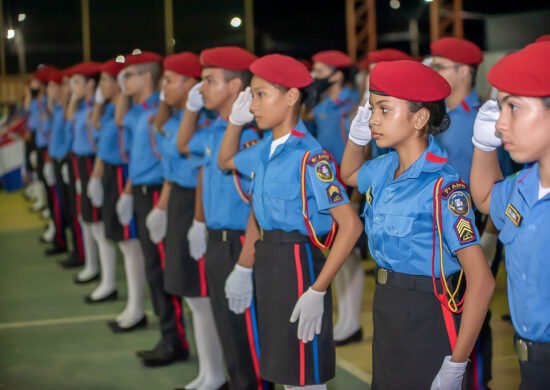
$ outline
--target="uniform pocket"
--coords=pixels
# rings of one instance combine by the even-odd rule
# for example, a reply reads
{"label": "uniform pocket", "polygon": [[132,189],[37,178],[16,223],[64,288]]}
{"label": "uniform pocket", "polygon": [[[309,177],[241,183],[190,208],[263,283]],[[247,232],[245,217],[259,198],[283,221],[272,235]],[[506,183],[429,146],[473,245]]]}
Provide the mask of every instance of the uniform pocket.
{"label": "uniform pocket", "polygon": [[411,255],[411,246],[412,230],[414,219],[410,217],[387,215],[384,222],[383,245],[383,250],[386,257],[395,260],[405,260]]}

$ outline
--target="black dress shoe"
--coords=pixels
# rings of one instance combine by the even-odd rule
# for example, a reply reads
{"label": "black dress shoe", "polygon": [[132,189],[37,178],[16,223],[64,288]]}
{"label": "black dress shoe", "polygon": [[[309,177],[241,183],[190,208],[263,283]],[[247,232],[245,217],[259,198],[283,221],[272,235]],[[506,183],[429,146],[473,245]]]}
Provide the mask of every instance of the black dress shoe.
{"label": "black dress shoe", "polygon": [[363,334],[362,333],[362,328],[359,328],[358,330],[348,337],[342,340],[335,340],[334,342],[335,346],[341,346],[346,345],[351,343],[360,342],[362,339]]}
{"label": "black dress shoe", "polygon": [[47,256],[58,255],[56,254],[66,253],[67,251],[67,247],[62,247],[55,245],[53,247],[45,250],[45,255]]}
{"label": "black dress shoe", "polygon": [[72,253],[69,257],[64,260],[58,260],[58,263],[64,268],[73,268],[80,267],[84,265],[84,261],[80,259],[77,255],[73,254]]}
{"label": "black dress shoe", "polygon": [[100,275],[99,272],[93,276],[87,279],[79,279],[77,274],[74,278],[73,280],[75,284],[85,284],[93,282],[99,280]]}
{"label": "black dress shoe", "polygon": [[162,341],[157,344],[154,350],[148,351],[139,351],[135,353],[141,358],[142,362],[145,366],[152,367],[166,366],[176,361],[185,361],[189,359],[189,350],[180,348],[177,349]]}
{"label": "black dress shoe", "polygon": [[120,333],[131,332],[131,331],[147,327],[147,316],[144,315],[138,322],[133,325],[129,327],[121,327],[116,320],[108,321],[107,323],[110,329],[115,333]]}
{"label": "black dress shoe", "polygon": [[116,288],[115,290],[106,296],[102,298],[98,299],[94,299],[89,295],[85,296],[84,299],[85,303],[91,304],[104,302],[116,300],[118,298],[118,294]]}

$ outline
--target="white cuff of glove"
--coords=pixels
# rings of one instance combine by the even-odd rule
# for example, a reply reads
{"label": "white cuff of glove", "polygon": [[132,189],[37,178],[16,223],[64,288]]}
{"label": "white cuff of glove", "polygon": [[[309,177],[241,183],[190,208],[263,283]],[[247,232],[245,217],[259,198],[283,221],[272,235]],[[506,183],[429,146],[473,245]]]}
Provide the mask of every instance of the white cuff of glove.
{"label": "white cuff of glove", "polygon": [[105,101],[105,99],[103,95],[100,87],[97,87],[95,93],[94,100],[96,104],[103,104]]}
{"label": "white cuff of glove", "polygon": [[487,152],[491,152],[496,150],[496,148],[491,146],[483,145],[484,144],[477,142],[473,136],[472,138],[472,143],[474,146],[476,148],[483,151]]}
{"label": "white cuff of glove", "polygon": [[370,141],[370,139],[359,139],[355,137],[354,137],[350,134],[348,137],[348,139],[359,146],[363,146],[367,145]]}
{"label": "white cuff of glove", "polygon": [[239,272],[248,274],[252,274],[253,268],[249,268],[242,266],[238,264],[236,264],[234,268],[239,271]]}

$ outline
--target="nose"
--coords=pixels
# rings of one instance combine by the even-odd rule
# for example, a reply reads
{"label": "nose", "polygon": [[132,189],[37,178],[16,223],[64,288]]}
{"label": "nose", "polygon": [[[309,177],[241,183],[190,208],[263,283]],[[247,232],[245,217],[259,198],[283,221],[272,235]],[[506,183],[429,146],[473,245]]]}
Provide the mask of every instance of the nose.
{"label": "nose", "polygon": [[505,110],[501,110],[500,115],[495,125],[496,130],[502,133],[505,131],[506,131],[507,120],[506,116],[507,114],[503,111]]}

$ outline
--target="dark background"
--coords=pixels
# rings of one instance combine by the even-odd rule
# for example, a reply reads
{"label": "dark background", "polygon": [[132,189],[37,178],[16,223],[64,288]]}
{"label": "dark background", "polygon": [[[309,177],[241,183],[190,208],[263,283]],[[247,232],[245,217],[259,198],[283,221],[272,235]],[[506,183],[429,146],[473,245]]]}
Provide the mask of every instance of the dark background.
{"label": "dark background", "polygon": [[[261,55],[273,52],[281,52],[301,58],[309,58],[317,51],[328,49],[346,50],[345,0],[256,0],[254,5],[255,38],[256,54]],[[82,34],[80,0],[4,0],[4,26],[21,28],[25,36],[27,71],[32,71],[41,63],[53,64],[63,68],[82,61]],[[164,33],[164,2],[160,0],[90,0],[90,26],[92,59],[102,61],[138,48],[165,54]],[[243,0],[173,0],[175,52],[189,50],[198,53],[204,48],[221,45],[235,45],[244,46],[244,22],[237,30],[229,25],[230,19],[235,16],[244,17]],[[395,11],[390,7],[389,0],[376,0],[378,47],[394,47],[409,52],[409,41],[390,40],[386,33],[407,31],[410,15],[418,15],[421,55],[429,52],[429,27],[428,4],[421,0],[401,0],[401,7]],[[464,0],[464,10],[485,15],[522,12],[549,8],[549,1]],[[464,21],[465,38],[472,40],[485,49],[485,31],[483,19]],[[7,73],[17,73],[18,67],[13,41],[5,38]],[[17,13],[26,13],[26,20],[21,23],[17,22]]]}

